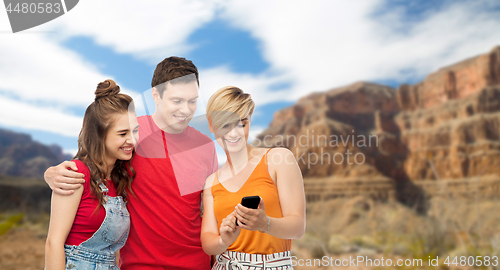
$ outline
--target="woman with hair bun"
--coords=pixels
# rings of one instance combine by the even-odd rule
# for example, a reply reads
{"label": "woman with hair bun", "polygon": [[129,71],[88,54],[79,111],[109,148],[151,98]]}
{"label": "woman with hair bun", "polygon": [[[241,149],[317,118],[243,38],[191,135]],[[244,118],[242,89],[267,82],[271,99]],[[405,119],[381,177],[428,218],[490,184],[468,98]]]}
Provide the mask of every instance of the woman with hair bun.
{"label": "woman with hair bun", "polygon": [[[223,270],[239,269],[276,270],[292,269],[291,253],[292,239],[299,239],[305,233],[305,199],[302,176],[294,156],[288,149],[282,148],[271,149],[254,147],[247,143],[250,130],[251,120],[255,105],[249,94],[236,87],[228,86],[219,90],[209,98],[207,109],[207,114],[210,130],[214,133],[218,143],[223,147],[228,161],[216,172],[207,178],[203,195],[203,203],[204,209],[201,233],[202,247],[207,254],[216,256],[216,261],[212,269]],[[242,198],[253,196],[255,209],[245,207]]]}
{"label": "woman with hair bun", "polygon": [[138,126],[131,96],[120,94],[120,88],[113,80],[107,80],[98,84],[95,94],[95,100],[87,107],[78,140],[78,151],[74,158],[79,173],[85,174],[85,183],[71,195],[65,196],[52,193],[50,222],[45,251],[45,264],[46,270],[80,269],[119,269],[116,263],[116,253],[125,243],[128,236],[130,224],[129,214],[126,207],[126,198],[131,195],[130,187],[135,174],[130,162],[134,152],[134,148]]}

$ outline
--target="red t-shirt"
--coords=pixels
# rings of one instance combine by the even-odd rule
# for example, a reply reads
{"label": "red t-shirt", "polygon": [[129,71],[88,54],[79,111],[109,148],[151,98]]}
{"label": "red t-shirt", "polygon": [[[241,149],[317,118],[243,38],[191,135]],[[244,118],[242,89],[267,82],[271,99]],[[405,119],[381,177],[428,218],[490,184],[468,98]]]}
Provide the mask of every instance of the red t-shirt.
{"label": "red t-shirt", "polygon": [[[90,183],[90,170],[81,160],[73,160],[76,164],[79,173],[83,173],[85,181],[82,188],[84,188],[79,206],[71,229],[67,238],[65,244],[70,245],[78,245],[87,240],[99,229],[105,217],[106,213],[103,206],[99,206],[99,210],[95,211],[99,204],[96,198],[92,195]],[[115,197],[116,195],[116,189],[112,181],[107,181],[108,192],[108,196]]]}
{"label": "red t-shirt", "polygon": [[157,127],[150,116],[142,116],[138,118],[139,124],[139,141],[136,148],[136,153],[132,161],[132,167],[137,173],[136,177],[132,184],[132,189],[136,196],[129,196],[128,207],[131,219],[131,227],[129,237],[125,245],[120,251],[120,266],[121,270],[184,269],[210,269],[210,257],[202,250],[200,238],[201,226],[200,208],[201,204],[201,193],[206,178],[218,169],[217,158],[213,141],[192,127],[188,127],[180,134],[167,134]]}

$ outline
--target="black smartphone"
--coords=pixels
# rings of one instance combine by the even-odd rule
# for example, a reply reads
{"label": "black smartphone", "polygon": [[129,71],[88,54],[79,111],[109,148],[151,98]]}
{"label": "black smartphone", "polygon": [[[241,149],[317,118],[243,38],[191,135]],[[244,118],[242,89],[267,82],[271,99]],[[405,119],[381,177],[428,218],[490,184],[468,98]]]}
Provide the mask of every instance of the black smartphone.
{"label": "black smartphone", "polygon": [[[247,197],[243,197],[241,201],[241,205],[252,209],[257,209],[260,202],[260,197],[258,196],[245,196]],[[236,226],[238,226],[238,222],[236,218]],[[243,222],[242,224],[244,224]]]}

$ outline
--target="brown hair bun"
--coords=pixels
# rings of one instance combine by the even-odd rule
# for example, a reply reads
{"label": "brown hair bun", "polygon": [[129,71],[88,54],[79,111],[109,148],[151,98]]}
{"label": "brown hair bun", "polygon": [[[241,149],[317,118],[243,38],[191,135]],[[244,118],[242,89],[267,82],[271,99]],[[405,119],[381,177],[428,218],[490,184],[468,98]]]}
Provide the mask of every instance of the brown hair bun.
{"label": "brown hair bun", "polygon": [[118,94],[120,91],[120,87],[116,85],[116,84],[113,80],[109,79],[108,79],[103,82],[99,83],[95,92],[95,100],[97,100],[100,98],[111,96]]}

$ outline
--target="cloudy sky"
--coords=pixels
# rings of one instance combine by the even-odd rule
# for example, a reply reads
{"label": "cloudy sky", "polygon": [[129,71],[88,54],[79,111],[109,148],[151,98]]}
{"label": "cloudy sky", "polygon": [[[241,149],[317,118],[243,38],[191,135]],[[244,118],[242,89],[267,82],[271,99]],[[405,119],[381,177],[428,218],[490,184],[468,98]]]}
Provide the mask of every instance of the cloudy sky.
{"label": "cloudy sky", "polygon": [[0,128],[29,133],[35,140],[48,144],[56,143],[72,154],[77,147],[76,139],[81,126],[84,110],[93,100],[93,92],[98,82],[111,77],[121,86],[124,92],[135,96],[150,89],[152,73],[157,63],[169,56],[176,55],[193,60],[200,70],[201,95],[205,99],[222,86],[235,85],[252,94],[258,106],[251,126],[255,135],[269,124],[275,111],[292,104],[299,98],[311,92],[323,91],[362,80],[396,86],[402,83],[414,83],[441,67],[488,51],[500,43],[500,2],[495,0],[450,1],[420,0],[289,1],[251,1],[195,0],[174,1],[84,0],[68,13],[48,23],[13,35],[6,12],[0,10]]}

